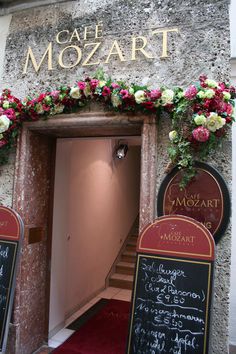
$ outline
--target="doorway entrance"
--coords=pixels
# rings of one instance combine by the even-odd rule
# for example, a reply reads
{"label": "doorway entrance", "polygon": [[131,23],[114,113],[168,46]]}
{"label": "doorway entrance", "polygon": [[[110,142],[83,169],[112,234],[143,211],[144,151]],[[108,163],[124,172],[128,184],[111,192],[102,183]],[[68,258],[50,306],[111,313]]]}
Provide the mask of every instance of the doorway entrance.
{"label": "doorway entrance", "polygon": [[[123,248],[139,212],[141,137],[123,137],[57,139],[54,194],[52,242],[51,275],[50,290],[49,339],[59,330],[64,327],[68,319],[76,313],[80,308],[98,295],[106,286],[106,278],[108,285],[112,282],[118,287],[132,285],[131,279],[125,282],[124,269],[108,276],[117,258],[123,258],[120,252]],[[116,155],[118,146],[127,146],[128,150],[126,156],[120,160]]]}
{"label": "doorway entrance", "polygon": [[40,121],[32,123],[25,123],[22,130],[17,149],[17,158],[15,176],[13,208],[21,214],[25,224],[25,235],[20,270],[18,275],[13,320],[10,330],[9,353],[23,354],[32,352],[48,339],[50,276],[52,253],[52,204],[53,198],[56,142],[57,138],[65,138],[141,136],[141,173],[140,196],[140,230],[155,218],[155,199],[156,151],[156,126],[154,117],[126,115],[119,115],[101,112],[93,112],[58,116],[47,121]]}

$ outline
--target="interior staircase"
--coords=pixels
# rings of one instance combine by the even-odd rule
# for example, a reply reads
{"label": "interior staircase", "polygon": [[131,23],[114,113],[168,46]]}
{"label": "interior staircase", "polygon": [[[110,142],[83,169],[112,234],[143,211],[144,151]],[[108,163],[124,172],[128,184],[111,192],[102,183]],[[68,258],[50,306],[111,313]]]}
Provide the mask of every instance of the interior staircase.
{"label": "interior staircase", "polygon": [[133,226],[130,234],[127,238],[125,245],[120,254],[114,265],[114,272],[110,275],[108,283],[110,287],[115,287],[123,289],[128,289],[132,290],[133,286],[134,272],[135,268],[136,256],[136,247],[138,235],[138,229],[139,219],[137,218]]}

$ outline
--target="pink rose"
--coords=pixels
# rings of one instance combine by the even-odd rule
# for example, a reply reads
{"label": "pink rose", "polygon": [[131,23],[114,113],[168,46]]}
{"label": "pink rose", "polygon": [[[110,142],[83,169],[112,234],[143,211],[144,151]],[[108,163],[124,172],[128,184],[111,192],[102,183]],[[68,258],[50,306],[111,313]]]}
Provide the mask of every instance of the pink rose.
{"label": "pink rose", "polygon": [[16,119],[15,112],[13,108],[8,108],[10,109],[5,110],[4,114],[11,120],[15,120]]}
{"label": "pink rose", "polygon": [[196,140],[200,142],[205,142],[209,139],[210,133],[208,129],[202,126],[199,127],[193,130],[192,134],[195,140]]}
{"label": "pink rose", "polygon": [[105,97],[110,95],[111,93],[111,91],[109,87],[105,86],[103,88],[102,96],[104,96]]}
{"label": "pink rose", "polygon": [[123,88],[120,92],[120,93],[123,97],[122,98],[124,99],[129,97],[129,93],[128,90],[124,89]]}
{"label": "pink rose", "polygon": [[84,90],[86,86],[86,83],[82,81],[78,82],[78,87],[82,90]]}
{"label": "pink rose", "polygon": [[158,89],[153,89],[148,95],[151,99],[155,100],[160,98],[162,94],[160,90]]}
{"label": "pink rose", "polygon": [[190,100],[196,97],[197,91],[196,87],[193,85],[190,86],[190,87],[186,89],[184,93],[184,97]]}
{"label": "pink rose", "polygon": [[90,86],[92,90],[95,90],[99,83],[99,80],[95,79],[92,79],[90,82]]}
{"label": "pink rose", "polygon": [[117,85],[119,84],[113,83],[111,85],[113,89],[119,88],[121,86]]}

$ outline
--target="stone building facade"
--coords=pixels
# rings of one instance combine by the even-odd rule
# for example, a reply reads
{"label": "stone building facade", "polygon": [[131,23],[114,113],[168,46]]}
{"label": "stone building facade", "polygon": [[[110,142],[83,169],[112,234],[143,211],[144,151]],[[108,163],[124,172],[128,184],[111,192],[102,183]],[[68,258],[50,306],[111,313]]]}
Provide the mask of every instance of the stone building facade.
{"label": "stone building facade", "polygon": [[[186,86],[197,80],[199,76],[203,73],[216,80],[229,81],[230,38],[229,27],[229,0],[183,0],[176,2],[165,0],[89,0],[85,1],[67,1],[18,11],[2,17],[3,31],[1,60],[3,64],[0,86],[10,88],[15,96],[22,98],[31,93],[66,84],[72,84],[78,79],[93,74],[98,68],[102,68],[106,74],[117,80],[156,87]],[[49,253],[47,239],[50,230],[48,226],[50,179],[52,144],[52,137],[64,135],[73,136],[71,124],[66,134],[65,116],[54,120],[55,124],[51,123],[38,124],[35,135],[33,125],[25,125],[18,143],[17,152],[13,151],[8,165],[1,166],[0,203],[6,206],[14,207],[22,216],[26,226],[26,232],[20,270],[18,277],[14,310],[10,331],[8,353],[29,354],[47,340],[47,325],[48,307],[47,290]],[[150,169],[144,179],[152,178],[145,186],[143,201],[147,211],[140,211],[143,225],[156,217],[155,207],[157,191],[163,178],[167,160],[168,132],[170,128],[168,117],[161,117],[157,126],[150,120],[144,124],[146,118],[140,118],[142,128],[136,127],[137,131],[146,131],[143,136],[144,144],[143,157],[147,166],[154,160],[155,171]],[[210,354],[228,354],[228,329],[231,226],[217,245],[214,300],[212,314],[212,333]],[[211,162],[223,176],[231,189],[231,141],[226,141],[220,151],[212,158]],[[27,231],[31,225],[37,226],[44,224],[45,237],[38,245],[28,245],[27,240]],[[94,119],[89,120],[98,109],[91,106],[88,111],[82,113],[89,129],[95,129]],[[118,119],[117,129],[123,125],[121,117],[109,117],[100,106],[99,113],[106,124]],[[68,121],[75,119],[75,114],[67,117]],[[55,133],[46,133],[54,129]],[[37,329],[33,326],[37,321]]]}

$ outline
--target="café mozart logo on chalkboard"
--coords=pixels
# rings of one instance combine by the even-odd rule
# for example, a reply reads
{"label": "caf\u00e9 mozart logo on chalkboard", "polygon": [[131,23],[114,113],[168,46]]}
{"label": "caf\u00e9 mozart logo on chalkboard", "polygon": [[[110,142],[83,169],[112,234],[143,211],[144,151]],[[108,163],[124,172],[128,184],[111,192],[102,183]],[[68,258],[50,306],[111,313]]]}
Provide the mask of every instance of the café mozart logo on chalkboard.
{"label": "caf\u00e9 mozart logo on chalkboard", "polygon": [[165,177],[160,187],[158,195],[157,206],[159,216],[165,215],[178,214],[188,216],[200,222],[211,232],[214,237],[215,241],[218,241],[223,234],[228,224],[230,213],[230,199],[228,190],[225,182],[218,172],[208,164],[197,162],[196,165],[197,174],[189,183],[186,187],[181,189],[179,185],[182,177],[182,172],[177,167],[172,170],[170,174]]}
{"label": "caf\u00e9 mozart logo on chalkboard", "polygon": [[102,20],[95,24],[79,28],[75,28],[71,30],[65,28],[56,33],[52,41],[48,42],[43,50],[37,46],[28,45],[23,65],[23,74],[27,74],[29,67],[33,68],[36,74],[41,67],[46,68],[50,71],[58,67],[65,69],[71,69],[77,66],[83,66],[81,67],[91,66],[95,67],[99,65],[107,64],[115,59],[122,63],[126,62],[139,60],[164,59],[169,57],[168,46],[168,41],[172,36],[174,41],[179,33],[178,27],[154,28],[150,29],[148,35],[138,35],[128,36],[124,47],[123,39],[126,35],[122,36],[122,41],[117,39],[103,41],[106,33]]}

